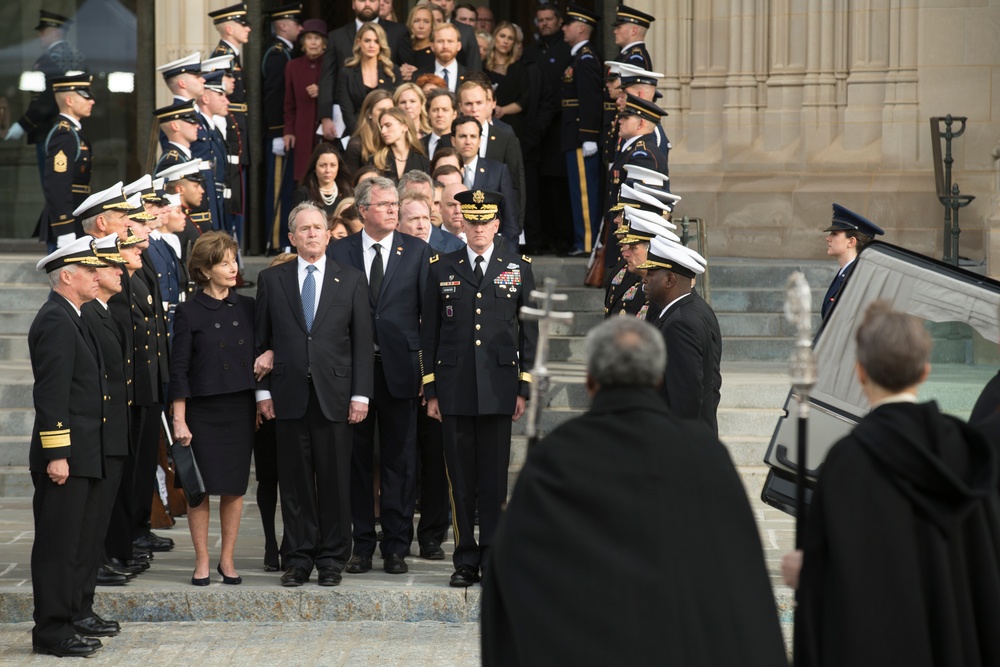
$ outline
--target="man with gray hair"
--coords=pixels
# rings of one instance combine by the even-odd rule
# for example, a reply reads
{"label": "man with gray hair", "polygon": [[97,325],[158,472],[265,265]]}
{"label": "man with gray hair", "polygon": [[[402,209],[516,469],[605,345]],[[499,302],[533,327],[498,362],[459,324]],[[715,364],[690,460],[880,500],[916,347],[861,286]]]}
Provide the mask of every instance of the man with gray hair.
{"label": "man with gray hair", "polygon": [[588,412],[559,426],[530,451],[494,539],[490,561],[484,572],[482,603],[482,653],[484,665],[540,664],[651,664],[787,666],[775,605],[756,527],[747,496],[724,446],[701,424],[676,418],[656,391],[666,360],[665,344],[656,328],[635,318],[613,318],[594,328],[586,338]]}

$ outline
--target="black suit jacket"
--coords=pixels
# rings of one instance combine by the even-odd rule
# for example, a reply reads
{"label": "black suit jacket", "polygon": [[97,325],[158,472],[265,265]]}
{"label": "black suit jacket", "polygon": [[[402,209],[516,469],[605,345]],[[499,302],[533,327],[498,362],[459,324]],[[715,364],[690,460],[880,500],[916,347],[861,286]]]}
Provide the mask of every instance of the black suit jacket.
{"label": "black suit jacket", "polygon": [[351,267],[327,260],[318,304],[311,331],[306,328],[297,276],[298,260],[267,269],[259,274],[255,309],[255,341],[257,354],[269,349],[274,350],[274,367],[271,373],[257,384],[257,389],[270,390],[277,419],[299,419],[305,416],[308,402],[310,377],[324,415],[330,421],[343,422],[347,420],[351,395],[373,396],[374,351],[367,282],[363,273]]}
{"label": "black suit jacket", "polygon": [[[455,93],[457,94],[458,89],[465,80],[467,71],[470,69],[466,67],[459,61],[457,63],[457,81],[448,83],[454,83]],[[425,74],[430,74],[437,75],[438,68],[436,61],[429,67],[419,69],[412,75],[412,80],[415,81],[421,76]]]}
{"label": "black suit jacket", "polygon": [[[335,96],[338,74],[345,61],[352,56],[356,30],[355,19],[334,30],[329,34],[328,47],[324,54],[322,69],[319,82],[318,109],[318,116],[320,120],[331,117]],[[380,19],[379,24],[386,32],[391,58],[397,67],[402,63],[402,57],[409,41],[408,31],[405,25]]]}
{"label": "black suit jacket", "polygon": [[[421,304],[428,274],[430,250],[425,241],[397,231],[382,240],[385,268],[384,277],[377,297],[368,290],[368,302],[371,313],[372,325],[377,336],[385,379],[390,394],[395,398],[414,398],[419,394],[421,377],[419,362],[420,338],[419,328]],[[327,258],[364,272],[364,263],[361,233],[355,233],[332,244],[327,251]]]}
{"label": "black suit jacket", "polygon": [[[338,73],[334,102],[340,105],[345,126],[345,134],[352,134],[357,122],[357,115],[365,98],[369,92],[364,84],[360,66],[354,67],[341,67]],[[383,70],[379,69],[379,83],[377,87],[392,92],[403,80],[398,66],[394,66],[395,80],[387,76]]]}
{"label": "black suit jacket", "polygon": [[507,240],[516,245],[520,234],[519,213],[520,209],[518,203],[509,169],[504,163],[485,158],[477,159],[475,178],[472,190],[487,190],[501,193],[503,197],[500,211],[502,220],[499,231]]}
{"label": "black suit jacket", "polygon": [[474,71],[483,71],[483,65],[474,29],[467,25],[453,20],[449,22],[459,29],[461,48],[456,58],[461,65],[465,66],[466,69]]}
{"label": "black suit jacket", "polygon": [[128,456],[130,451],[132,388],[131,377],[126,375],[131,369],[126,361],[133,352],[126,348],[127,342],[123,327],[111,316],[110,311],[95,300],[82,305],[81,316],[86,326],[92,333],[100,348],[105,367],[108,400],[106,401],[104,431],[105,456]]}
{"label": "black suit jacket", "polygon": [[523,229],[526,194],[523,158],[520,143],[510,126],[502,123],[490,122],[487,146],[485,154],[486,159],[502,162],[507,165],[512,179],[514,192],[518,208],[518,233]]}
{"label": "black suit jacket", "polygon": [[32,472],[45,473],[49,460],[68,459],[70,476],[104,478],[103,420],[107,409],[105,371],[98,344],[68,300],[52,291],[32,323],[28,335],[29,353],[34,377],[33,400],[35,415],[29,454],[29,467]]}
{"label": "black suit jacket", "polygon": [[667,353],[667,363],[664,381],[661,392],[672,412],[679,417],[687,419],[696,419],[706,424],[714,433],[718,433],[717,412],[722,381],[720,369],[721,357],[721,334],[717,318],[711,307],[694,291],[670,307],[663,317],[658,314],[652,322],[660,331],[665,341]]}
{"label": "black suit jacket", "polygon": [[465,248],[443,256],[433,255],[423,306],[421,337],[425,398],[438,398],[442,415],[512,415],[518,395],[528,397],[538,330],[537,321],[521,321],[519,313],[534,285],[530,259],[520,254],[499,235],[495,238],[492,256],[485,269],[482,282],[477,281]]}
{"label": "black suit jacket", "polygon": [[[434,151],[438,149],[448,147],[452,147],[452,135],[449,133],[440,137]],[[433,156],[430,151],[430,139],[433,133],[429,133],[420,139],[420,140],[429,159],[433,159]]]}
{"label": "black suit jacket", "polygon": [[429,241],[432,250],[443,254],[447,254],[455,251],[464,248],[465,244],[461,238],[442,228],[432,225]]}

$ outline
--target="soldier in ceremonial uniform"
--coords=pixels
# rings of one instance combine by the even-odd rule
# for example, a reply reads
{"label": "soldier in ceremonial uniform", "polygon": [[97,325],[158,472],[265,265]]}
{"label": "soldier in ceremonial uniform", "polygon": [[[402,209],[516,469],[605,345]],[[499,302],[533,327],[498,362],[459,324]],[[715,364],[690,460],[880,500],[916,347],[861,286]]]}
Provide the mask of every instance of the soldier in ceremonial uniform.
{"label": "soldier in ceremonial uniform", "polygon": [[[247,140],[250,136],[248,130],[246,93],[240,54],[240,50],[249,42],[251,28],[247,18],[247,9],[245,4],[241,3],[209,13],[221,38],[211,57],[232,55],[233,59],[230,72],[234,80],[232,91],[228,94],[229,102],[229,112],[235,124],[239,146],[239,164],[241,168],[239,193],[235,193],[235,188],[230,188],[239,199],[232,202],[231,209],[238,218],[236,236],[239,241],[242,237],[243,195],[245,191],[246,173],[250,163],[250,152]],[[216,225],[216,229],[227,228]]]}
{"label": "soldier in ceremonial uniform", "polygon": [[571,46],[572,64],[564,71],[562,91],[562,149],[565,153],[575,234],[572,255],[583,255],[589,253],[597,239],[601,218],[601,184],[599,147],[602,119],[602,65],[590,40],[599,18],[590,11],[571,4],[567,11],[563,31],[565,41]]}
{"label": "soldier in ceremonial uniform", "polygon": [[45,206],[40,217],[37,230],[40,241],[47,243],[50,251],[83,235],[83,229],[71,213],[90,193],[90,185],[92,156],[89,142],[82,136],[80,120],[91,115],[94,101],[90,94],[91,75],[82,74],[73,76],[53,77],[50,82],[60,114],[57,122],[49,132],[43,143],[44,159],[43,191],[45,198]]}
{"label": "soldier in ceremonial uniform", "polygon": [[17,122],[11,125],[5,137],[6,140],[18,140],[27,133],[28,144],[36,144],[40,175],[44,184],[43,162],[44,158],[44,141],[55,121],[59,111],[51,84],[52,78],[64,75],[68,72],[87,70],[83,56],[66,41],[66,33],[73,21],[57,13],[39,9],[39,22],[35,29],[39,39],[45,50],[34,63],[33,70],[45,74],[45,89],[33,96],[28,108]]}
{"label": "soldier in ceremonial uniform", "polygon": [[[194,161],[198,164],[190,180],[196,180],[203,188],[201,197],[191,198],[186,202],[187,212],[192,223],[197,226],[199,234],[212,229],[212,214],[204,178],[201,174],[201,158],[193,155],[192,144],[202,138],[202,147],[211,147],[208,130],[202,123],[203,116],[197,111],[197,105],[192,101],[185,101],[158,109],[154,112],[163,135],[167,137],[167,144],[154,169],[155,175],[160,178],[170,169],[182,164]],[[215,187],[214,179],[210,187]]]}
{"label": "soldier in ceremonial uniform", "polygon": [[183,231],[176,234],[180,243],[181,249],[180,257],[183,263],[189,254],[190,248],[203,231],[195,219],[205,195],[205,180],[202,174],[201,163],[200,159],[188,162],[180,163],[158,171],[155,176],[165,178],[165,188],[169,194],[176,194],[180,196],[180,203],[187,221]]}
{"label": "soldier in ceremonial uniform", "polygon": [[229,113],[229,103],[224,83],[225,72],[220,69],[204,72],[206,60],[203,64],[203,77],[205,81],[205,91],[198,101],[198,106],[209,125],[208,133],[209,143],[213,157],[211,161],[211,178],[220,217],[213,228],[225,231],[233,237],[237,232],[237,224],[242,223],[242,171],[239,163],[240,135]]}
{"label": "soldier in ceremonial uniform", "polygon": [[[29,466],[34,487],[33,509],[35,533],[31,556],[32,585],[35,603],[32,642],[34,652],[63,656],[87,656],[101,646],[100,640],[80,637],[74,621],[92,569],[94,553],[99,539],[95,526],[99,518],[101,486],[105,475],[104,423],[108,406],[108,391],[100,348],[81,319],[81,306],[98,296],[98,269],[105,264],[95,255],[91,236],[83,236],[38,261],[37,269],[46,271],[52,291],[29,328],[28,341],[34,382],[33,397],[35,416],[29,455]],[[107,629],[117,628],[117,623],[105,622]]]}
{"label": "soldier in ceremonial uniform", "polygon": [[[663,77],[662,73],[640,69],[626,63],[620,63],[618,66],[620,74],[620,80],[622,93],[617,102],[619,111],[624,108],[627,100],[626,94],[654,103],[662,96],[657,89],[658,81]],[[665,132],[658,123],[654,129],[657,147],[667,156],[671,147]],[[668,115],[665,111],[664,116]]]}
{"label": "soldier in ceremonial uniform", "polygon": [[274,39],[264,49],[261,67],[266,166],[265,226],[269,230],[265,237],[271,239],[270,230],[291,211],[291,200],[295,187],[292,161],[286,159],[283,139],[284,125],[285,65],[300,54],[297,41],[302,31],[302,2],[296,2],[281,6],[266,14],[274,31]]}
{"label": "soldier in ceremonial uniform", "polygon": [[[455,194],[466,220],[467,247],[449,254],[432,256],[421,320],[423,380],[428,416],[443,422],[445,458],[452,499],[453,528],[456,544],[451,586],[468,587],[478,581],[506,496],[512,422],[522,417],[529,392],[538,323],[520,321],[519,310],[534,287],[531,260],[498,235],[500,194],[478,190]],[[475,542],[474,516],[478,499],[480,542]]]}
{"label": "soldier in ceremonial uniform", "polygon": [[647,270],[642,282],[652,302],[663,305],[661,313],[648,315],[647,320],[659,329],[666,344],[668,359],[660,391],[672,414],[683,419],[695,419],[705,424],[714,434],[718,433],[717,411],[722,381],[720,369],[721,357],[721,335],[718,320],[713,310],[693,288],[696,276],[704,273],[707,263],[701,255],[662,235],[651,239],[647,261],[637,267]]}
{"label": "soldier in ceremonial uniform", "polygon": [[838,271],[825,296],[821,310],[823,321],[828,317],[838,296],[854,267],[858,254],[875,236],[884,234],[883,230],[866,218],[834,202],[832,222],[824,231],[828,233],[827,240],[827,253],[838,261]]}
{"label": "soldier in ceremonial uniform", "polygon": [[621,50],[616,59],[619,63],[627,63],[646,70],[652,70],[652,62],[644,41],[647,30],[656,17],[623,5],[619,5],[613,29],[615,43]]}

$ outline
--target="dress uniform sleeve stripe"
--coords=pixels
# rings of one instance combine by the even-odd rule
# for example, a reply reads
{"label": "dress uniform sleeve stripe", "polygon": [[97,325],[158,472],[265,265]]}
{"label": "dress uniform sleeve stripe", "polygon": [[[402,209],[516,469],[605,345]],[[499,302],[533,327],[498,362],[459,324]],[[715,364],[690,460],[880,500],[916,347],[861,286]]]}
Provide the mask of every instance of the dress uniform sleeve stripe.
{"label": "dress uniform sleeve stripe", "polygon": [[532,376],[530,373],[526,372],[522,372],[519,376],[519,380],[524,382],[531,383],[532,381]]}
{"label": "dress uniform sleeve stripe", "polygon": [[67,430],[63,432],[58,432],[40,433],[41,447],[45,449],[65,447],[69,447],[71,444],[70,432]]}
{"label": "dress uniform sleeve stripe", "polygon": [[431,384],[429,383],[435,382],[435,373],[430,373],[432,374],[424,375],[422,379],[422,384],[426,385],[427,384]]}

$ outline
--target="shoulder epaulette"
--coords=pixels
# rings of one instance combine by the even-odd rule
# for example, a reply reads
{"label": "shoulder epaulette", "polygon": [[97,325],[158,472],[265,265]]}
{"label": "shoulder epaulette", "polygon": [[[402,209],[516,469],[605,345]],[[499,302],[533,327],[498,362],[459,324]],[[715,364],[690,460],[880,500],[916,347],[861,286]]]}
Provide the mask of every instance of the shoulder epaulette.
{"label": "shoulder epaulette", "polygon": [[526,255],[522,255],[522,260],[523,260],[528,263],[532,263],[532,259]]}
{"label": "shoulder epaulette", "polygon": [[431,256],[428,263],[433,264],[440,260],[440,255],[438,254],[434,254],[436,255]]}

